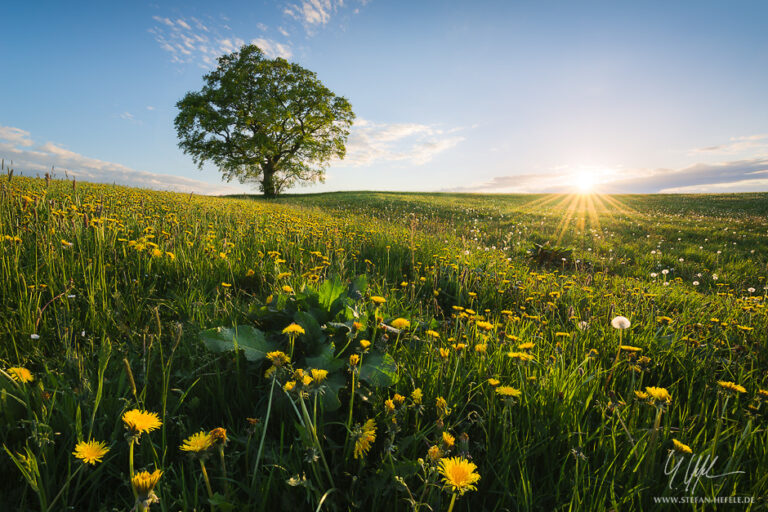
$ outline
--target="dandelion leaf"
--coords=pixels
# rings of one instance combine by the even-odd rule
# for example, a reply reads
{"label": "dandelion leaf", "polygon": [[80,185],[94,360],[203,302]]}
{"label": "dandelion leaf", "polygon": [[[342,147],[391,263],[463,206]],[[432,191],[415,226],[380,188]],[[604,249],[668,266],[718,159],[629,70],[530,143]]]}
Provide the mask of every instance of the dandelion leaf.
{"label": "dandelion leaf", "polygon": [[249,361],[259,361],[265,358],[266,353],[278,349],[277,344],[268,341],[262,331],[250,326],[239,326],[234,329],[221,327],[209,329],[200,333],[200,336],[208,349],[213,352],[217,353],[235,350],[242,350],[245,358]]}
{"label": "dandelion leaf", "polygon": [[363,363],[360,367],[360,378],[375,387],[383,387],[391,385],[397,382],[398,378],[397,373],[397,365],[394,359],[388,354],[377,353],[376,352],[364,355]]}

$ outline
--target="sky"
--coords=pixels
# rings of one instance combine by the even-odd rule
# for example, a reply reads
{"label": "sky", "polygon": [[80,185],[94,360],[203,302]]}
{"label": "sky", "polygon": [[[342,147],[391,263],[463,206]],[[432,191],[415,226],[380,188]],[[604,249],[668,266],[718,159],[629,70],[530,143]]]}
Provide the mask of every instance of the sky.
{"label": "sky", "polygon": [[356,115],[344,160],[330,162],[325,183],[292,189],[297,193],[358,190],[525,193],[583,191],[618,193],[768,191],[768,1],[576,1],[251,0],[232,2],[78,2],[0,2],[3,36],[0,41],[0,156],[18,172],[28,176],[51,171],[84,180],[210,194],[253,192],[253,186],[223,182],[215,166],[198,167],[181,151],[173,124],[177,102],[189,91],[201,89],[204,74],[215,68],[217,57],[254,42],[271,58],[281,56],[313,71],[326,86],[349,100]]}

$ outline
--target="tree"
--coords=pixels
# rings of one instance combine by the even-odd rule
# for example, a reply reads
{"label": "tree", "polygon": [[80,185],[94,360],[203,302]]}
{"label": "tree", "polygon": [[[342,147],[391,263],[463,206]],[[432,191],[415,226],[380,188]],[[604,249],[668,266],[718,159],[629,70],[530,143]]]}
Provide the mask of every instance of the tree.
{"label": "tree", "polygon": [[180,148],[190,155],[200,169],[207,160],[218,166],[227,182],[236,178],[242,183],[259,183],[264,196],[273,197],[298,182],[323,182],[329,159],[333,157],[344,158],[345,144],[355,116],[347,99],[334,94],[317,79],[316,74],[282,58],[268,59],[256,45],[249,45],[218,59],[218,67],[203,77],[205,84],[200,91],[187,93],[177,104],[179,111],[175,123]]}

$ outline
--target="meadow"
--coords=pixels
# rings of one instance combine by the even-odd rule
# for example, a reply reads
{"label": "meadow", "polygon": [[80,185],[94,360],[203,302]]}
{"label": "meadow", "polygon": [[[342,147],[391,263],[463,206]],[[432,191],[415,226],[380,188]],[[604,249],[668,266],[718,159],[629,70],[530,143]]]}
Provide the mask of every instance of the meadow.
{"label": "meadow", "polygon": [[768,306],[768,194],[695,195],[464,195],[367,192],[293,195],[269,201],[249,196],[221,198],[49,179],[3,176],[0,185],[0,490],[3,510],[421,510],[586,510],[713,509],[727,497],[737,509],[764,510],[768,493]]}

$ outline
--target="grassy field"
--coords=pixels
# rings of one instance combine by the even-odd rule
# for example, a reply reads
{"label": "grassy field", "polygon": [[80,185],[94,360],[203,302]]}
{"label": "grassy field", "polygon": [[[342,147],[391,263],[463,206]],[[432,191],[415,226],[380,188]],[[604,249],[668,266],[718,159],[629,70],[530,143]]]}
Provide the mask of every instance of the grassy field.
{"label": "grassy field", "polygon": [[3,177],[0,187],[0,461],[2,510],[170,510],[561,510],[713,509],[707,500],[754,498],[731,508],[764,510],[768,493],[768,368],[766,284],[768,273],[768,194],[697,196],[495,196],[364,192],[289,196],[276,200],[206,197],[55,180]]}

